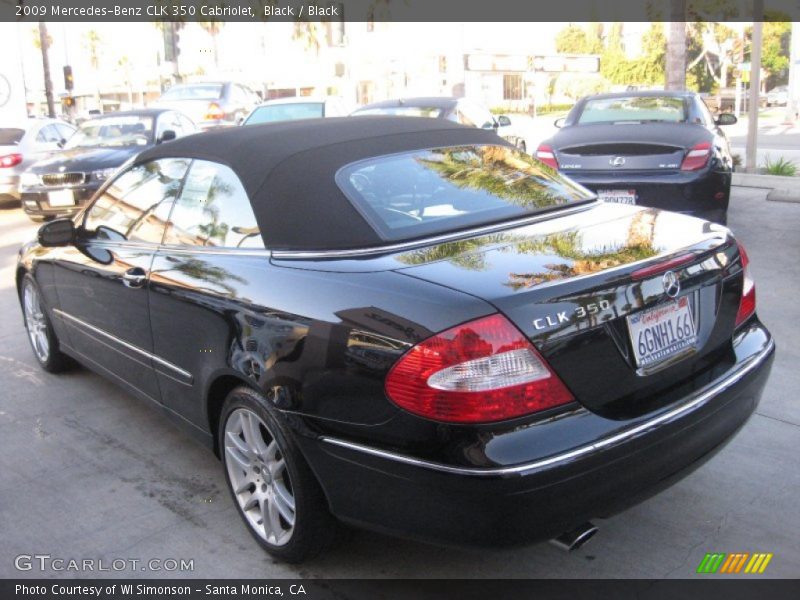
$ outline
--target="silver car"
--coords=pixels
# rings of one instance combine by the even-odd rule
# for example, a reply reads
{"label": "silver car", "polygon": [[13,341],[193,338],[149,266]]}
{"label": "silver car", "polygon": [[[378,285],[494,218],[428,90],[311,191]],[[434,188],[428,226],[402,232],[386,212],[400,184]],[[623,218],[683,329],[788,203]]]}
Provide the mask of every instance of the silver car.
{"label": "silver car", "polygon": [[251,125],[263,123],[329,117],[341,117],[346,116],[350,113],[343,99],[336,97],[300,97],[277,98],[256,106],[244,120],[242,125]]}
{"label": "silver car", "polygon": [[73,125],[59,120],[46,118],[33,118],[16,124],[0,126],[0,200],[20,200],[19,187],[20,175],[32,164],[52,153],[60,150],[64,143],[77,130]]}

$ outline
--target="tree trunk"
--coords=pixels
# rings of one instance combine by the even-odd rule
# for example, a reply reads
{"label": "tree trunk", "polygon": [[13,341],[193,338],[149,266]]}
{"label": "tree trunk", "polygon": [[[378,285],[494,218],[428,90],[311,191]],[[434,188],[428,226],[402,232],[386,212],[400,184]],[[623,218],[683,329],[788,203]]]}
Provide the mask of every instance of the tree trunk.
{"label": "tree trunk", "polygon": [[48,34],[46,24],[40,21],[38,26],[42,57],[45,92],[48,110],[48,116],[53,119],[56,116],[53,96],[52,83],[50,72]]}
{"label": "tree trunk", "polygon": [[686,0],[670,0],[670,12],[667,36],[667,46],[665,72],[665,90],[684,90],[686,83],[686,46],[687,42],[686,27]]}

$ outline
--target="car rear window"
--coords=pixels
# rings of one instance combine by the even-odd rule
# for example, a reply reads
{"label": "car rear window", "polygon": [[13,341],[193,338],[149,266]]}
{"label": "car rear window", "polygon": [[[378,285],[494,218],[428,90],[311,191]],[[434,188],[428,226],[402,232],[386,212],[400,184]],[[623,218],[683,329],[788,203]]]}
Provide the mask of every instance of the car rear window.
{"label": "car rear window", "polygon": [[421,150],[367,159],[343,167],[336,175],[336,183],[383,240],[400,241],[518,218],[593,199],[594,195],[583,187],[559,175],[557,171],[510,147],[498,145],[472,145]]}
{"label": "car rear window", "polygon": [[318,102],[312,103],[292,103],[269,105],[257,107],[247,119],[244,124],[249,125],[264,123],[318,118],[323,116],[323,104]]}
{"label": "car rear window", "polygon": [[0,145],[17,145],[21,140],[25,133],[25,129],[11,128],[0,128]]}
{"label": "car rear window", "polygon": [[630,96],[631,97],[596,98],[587,100],[578,120],[579,124],[607,122],[682,122],[687,120],[685,101],[681,98],[665,96]]}
{"label": "car rear window", "polygon": [[379,115],[402,116],[437,118],[441,117],[442,113],[442,109],[437,107],[413,106],[398,106],[396,107],[368,108],[356,111],[353,116],[368,116]]}
{"label": "car rear window", "polygon": [[173,87],[168,90],[161,96],[160,100],[167,100],[171,101],[178,100],[206,100],[219,99],[223,88],[222,84],[198,84],[196,85],[182,85]]}

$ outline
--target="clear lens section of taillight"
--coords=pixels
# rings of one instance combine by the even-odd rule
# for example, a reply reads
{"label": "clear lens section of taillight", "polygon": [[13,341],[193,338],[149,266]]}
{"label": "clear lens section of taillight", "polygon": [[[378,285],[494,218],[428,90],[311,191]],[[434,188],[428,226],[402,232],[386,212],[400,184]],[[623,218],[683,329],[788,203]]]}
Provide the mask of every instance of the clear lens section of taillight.
{"label": "clear lens section of taillight", "polygon": [[574,398],[525,336],[502,315],[497,314],[463,324],[438,334],[413,347],[391,368],[385,383],[386,393],[393,402],[412,413],[438,421],[461,423],[493,422],[519,417],[572,402]]}
{"label": "clear lens section of taillight", "polygon": [[550,145],[544,144],[540,144],[536,152],[536,158],[542,162],[555,169],[558,169],[558,163],[554,153],[553,149]]}
{"label": "clear lens section of taillight", "polygon": [[735,323],[737,327],[743,323],[756,312],[756,293],[755,284],[750,271],[749,262],[749,258],[743,245],[739,242],[738,246],[743,270],[743,288]]}
{"label": "clear lens section of taillight", "polygon": [[711,154],[711,144],[707,142],[699,143],[692,147],[685,157],[680,168],[685,171],[698,170],[702,168],[707,164]]}

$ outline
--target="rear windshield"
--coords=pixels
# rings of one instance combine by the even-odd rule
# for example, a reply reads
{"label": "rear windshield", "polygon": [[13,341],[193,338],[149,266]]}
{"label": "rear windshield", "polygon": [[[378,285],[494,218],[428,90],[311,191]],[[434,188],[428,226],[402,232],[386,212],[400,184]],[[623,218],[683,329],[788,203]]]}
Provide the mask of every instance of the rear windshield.
{"label": "rear windshield", "polygon": [[578,120],[580,124],[607,122],[682,122],[687,120],[685,103],[682,98],[663,96],[629,96],[631,97],[597,98],[587,100]]}
{"label": "rear windshield", "polygon": [[244,124],[249,125],[264,123],[318,118],[323,116],[323,104],[318,102],[311,102],[309,103],[293,103],[269,105],[258,107],[253,112],[247,119]]}
{"label": "rear windshield", "polygon": [[409,116],[418,117],[439,118],[442,114],[442,109],[437,107],[413,106],[398,106],[396,107],[367,108],[356,111],[353,116],[391,115],[389,116]]}
{"label": "rear windshield", "polygon": [[381,237],[388,241],[399,241],[527,216],[558,207],[594,199],[593,195],[581,186],[559,175],[557,171],[512,148],[496,145],[475,145],[422,150],[368,159],[345,166],[337,173],[336,182]]}
{"label": "rear windshield", "polygon": [[161,96],[160,100],[206,100],[219,99],[222,92],[222,84],[198,84],[196,85],[184,85],[172,87]]}
{"label": "rear windshield", "polygon": [[25,133],[25,130],[16,128],[0,128],[0,145],[17,145],[21,140]]}

